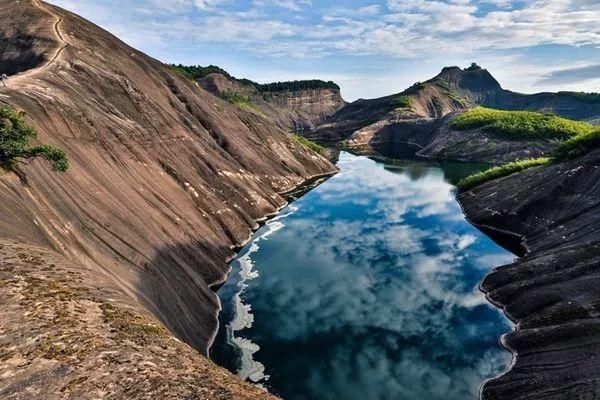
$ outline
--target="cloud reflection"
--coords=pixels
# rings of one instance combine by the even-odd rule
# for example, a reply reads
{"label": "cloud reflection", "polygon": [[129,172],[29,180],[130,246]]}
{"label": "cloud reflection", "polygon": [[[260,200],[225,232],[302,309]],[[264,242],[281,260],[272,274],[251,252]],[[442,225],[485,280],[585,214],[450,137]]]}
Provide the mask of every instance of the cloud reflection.
{"label": "cloud reflection", "polygon": [[508,322],[488,304],[476,286],[485,272],[481,260],[508,262],[509,256],[465,221],[454,199],[452,186],[445,182],[443,171],[430,167],[415,179],[405,173],[395,173],[370,160],[343,154],[339,164],[343,172],[295,203],[296,212],[281,220],[285,227],[260,243],[260,247],[251,257],[260,275],[247,284],[243,300],[252,306],[255,324],[237,334],[260,345],[260,350],[253,356],[266,366],[274,390],[288,399],[475,399],[482,380],[499,372],[506,366],[508,355],[497,346],[497,336],[508,329]]}

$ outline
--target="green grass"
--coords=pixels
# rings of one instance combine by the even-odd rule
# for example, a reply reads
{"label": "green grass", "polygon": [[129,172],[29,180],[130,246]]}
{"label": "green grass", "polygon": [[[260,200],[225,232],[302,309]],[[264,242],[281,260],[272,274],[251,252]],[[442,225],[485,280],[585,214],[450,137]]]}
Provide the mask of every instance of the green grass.
{"label": "green grass", "polygon": [[465,178],[458,182],[457,187],[461,190],[468,190],[483,183],[518,172],[522,171],[531,167],[547,165],[552,162],[552,158],[548,157],[541,157],[539,158],[527,159],[515,161],[480,172]]}
{"label": "green grass", "polygon": [[395,97],[392,99],[392,105],[397,109],[410,109],[412,106],[413,99],[409,96],[404,95],[400,95]]}
{"label": "green grass", "polygon": [[559,144],[555,153],[556,158],[560,160],[574,158],[582,155],[594,148],[600,147],[600,128],[596,128],[595,130],[577,135]]}
{"label": "green grass", "polygon": [[526,111],[511,111],[497,110],[479,107],[466,111],[453,119],[451,125],[453,129],[462,130],[482,128],[488,131],[509,139],[551,139],[565,140],[578,135],[588,135],[596,129],[593,125],[583,122],[570,120],[552,115]]}
{"label": "green grass", "polygon": [[326,149],[322,146],[304,137],[299,135],[293,134],[293,138],[300,143],[306,147],[322,155],[324,155],[326,151]]}

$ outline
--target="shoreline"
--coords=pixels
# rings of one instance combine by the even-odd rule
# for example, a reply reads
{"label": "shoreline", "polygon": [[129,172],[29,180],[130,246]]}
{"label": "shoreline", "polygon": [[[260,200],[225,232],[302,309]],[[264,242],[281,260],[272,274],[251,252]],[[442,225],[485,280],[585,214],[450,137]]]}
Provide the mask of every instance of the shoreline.
{"label": "shoreline", "polygon": [[309,176],[293,188],[277,193],[285,199],[285,203],[274,211],[267,214],[263,217],[255,220],[257,227],[256,229],[251,229],[248,238],[239,245],[232,245],[231,249],[236,252],[225,261],[228,267],[221,279],[207,285],[213,292],[217,300],[218,307],[215,311],[214,316],[216,319],[216,326],[207,344],[207,348],[204,351],[204,355],[212,362],[210,356],[210,352],[220,328],[219,316],[222,310],[222,305],[217,292],[228,280],[232,271],[231,262],[237,258],[241,250],[252,240],[254,233],[269,221],[277,216],[281,211],[300,198],[288,197],[291,194],[299,192],[304,189],[308,189],[304,194],[317,187],[328,179],[338,174],[339,168],[333,171]]}

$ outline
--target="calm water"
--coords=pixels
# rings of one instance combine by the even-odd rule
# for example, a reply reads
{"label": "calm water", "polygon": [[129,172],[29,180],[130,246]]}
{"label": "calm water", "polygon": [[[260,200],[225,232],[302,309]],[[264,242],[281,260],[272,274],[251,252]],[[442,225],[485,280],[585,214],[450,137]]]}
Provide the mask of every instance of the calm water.
{"label": "calm water", "polygon": [[214,360],[249,380],[260,384],[286,399],[356,399],[459,400],[476,399],[482,381],[507,370],[511,356],[498,345],[498,337],[512,327],[500,312],[487,303],[477,286],[482,277],[494,266],[509,262],[514,258],[465,221],[449,182],[467,173],[470,167],[458,164],[437,165],[416,161],[397,162],[392,166],[342,152],[339,164],[341,172],[282,211],[279,216],[260,229],[234,262],[231,278],[219,292],[223,305],[220,333],[211,351]]}

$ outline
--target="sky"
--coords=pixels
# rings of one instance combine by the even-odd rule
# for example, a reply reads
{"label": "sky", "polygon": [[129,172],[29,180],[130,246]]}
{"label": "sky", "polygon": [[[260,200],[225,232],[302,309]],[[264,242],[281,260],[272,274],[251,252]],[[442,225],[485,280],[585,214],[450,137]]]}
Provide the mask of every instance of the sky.
{"label": "sky", "polygon": [[164,62],[194,65],[219,65],[236,77],[247,78],[263,83],[282,80],[309,79],[333,80],[340,85],[345,99],[374,98],[402,91],[414,83],[432,78],[445,66],[468,66],[472,61],[488,69],[505,88],[526,93],[563,90],[600,92],[600,0],[349,0],[345,1],[317,0],[49,0],[49,2],[77,13],[106,29],[134,47]]}

